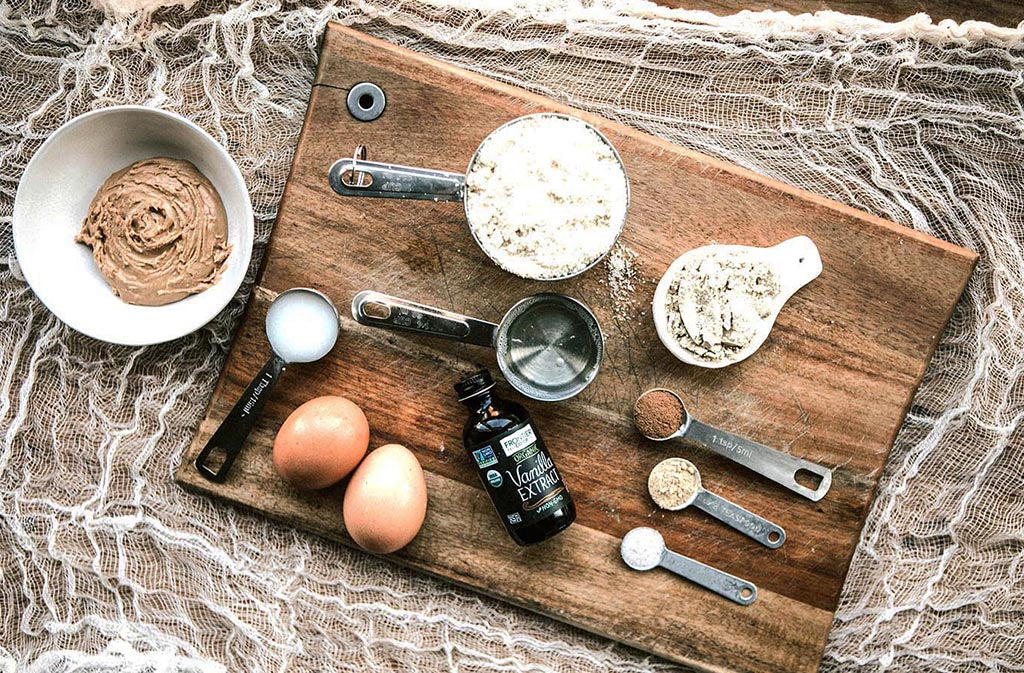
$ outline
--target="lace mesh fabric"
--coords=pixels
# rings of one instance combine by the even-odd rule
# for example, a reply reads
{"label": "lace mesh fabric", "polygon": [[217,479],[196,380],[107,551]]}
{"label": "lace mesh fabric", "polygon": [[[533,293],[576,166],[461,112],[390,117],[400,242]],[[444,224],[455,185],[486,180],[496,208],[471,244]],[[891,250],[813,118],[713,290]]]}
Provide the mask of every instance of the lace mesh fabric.
{"label": "lace mesh fabric", "polygon": [[171,344],[133,350],[85,339],[58,322],[26,287],[13,256],[10,215],[19,175],[44,138],[70,117],[97,107],[131,102],[172,109],[202,124],[231,151],[247,179],[257,214],[258,251],[266,242],[299,132],[315,64],[317,40],[328,20],[337,20],[405,46],[569,103],[981,252],[979,266],[945,333],[894,450],[850,571],[823,661],[824,671],[1024,671],[1024,487],[1022,483],[1024,396],[1024,274],[1024,120],[1024,31],[976,23],[935,25],[920,15],[897,25],[841,15],[743,14],[726,18],[632,2],[521,6],[511,1],[482,10],[401,0],[360,2],[341,7],[254,1],[237,4],[196,4],[130,13],[153,0],[105,0],[109,15],[82,3],[0,4],[0,419],[0,652],[6,670],[53,671],[392,670],[633,671],[676,668],[655,658],[180,490],[171,478],[203,413],[243,307],[239,298],[205,329]]}

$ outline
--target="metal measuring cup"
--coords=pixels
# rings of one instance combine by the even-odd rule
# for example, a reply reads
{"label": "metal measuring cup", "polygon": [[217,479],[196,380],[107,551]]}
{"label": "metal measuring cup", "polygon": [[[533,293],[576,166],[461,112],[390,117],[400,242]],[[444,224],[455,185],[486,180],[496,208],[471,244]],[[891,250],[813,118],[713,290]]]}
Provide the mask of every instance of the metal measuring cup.
{"label": "metal measuring cup", "polygon": [[[716,494],[703,488],[700,474],[695,465],[686,459],[676,457],[664,460],[657,464],[649,475],[648,486],[651,497],[659,507],[672,511],[679,511],[692,505],[769,548],[775,549],[781,546],[787,536],[783,528]],[[658,491],[656,483],[658,476],[672,474],[676,472],[673,468],[678,468],[691,474],[695,483],[681,499],[671,499]]]}
{"label": "metal measuring cup", "polygon": [[542,293],[525,298],[516,303],[497,324],[372,291],[360,291],[352,300],[353,319],[364,325],[449,339],[496,349],[499,368],[509,384],[526,396],[539,401],[559,401],[573,397],[586,388],[597,375],[603,355],[603,336],[595,316],[583,303],[560,294]]}
{"label": "metal measuring cup", "polygon": [[[795,457],[750,440],[705,424],[693,418],[687,411],[682,399],[673,391],[659,388],[646,391],[637,401],[654,392],[667,392],[678,402],[683,421],[677,431],[662,437],[644,436],[655,441],[665,441],[678,437],[730,459],[758,473],[800,495],[813,501],[820,501],[829,490],[832,482],[832,469]],[[814,490],[796,482],[796,473],[805,471],[820,477],[821,481]]]}
{"label": "metal measuring cup", "polygon": [[640,571],[648,571],[660,566],[741,605],[750,605],[757,598],[757,587],[752,583],[667,549],[663,538],[659,532],[649,527],[638,527],[627,532],[620,545],[620,554],[623,560],[630,568]]}
{"label": "metal measuring cup", "polygon": [[[201,475],[210,481],[223,482],[280,376],[289,364],[313,362],[326,356],[335,345],[339,332],[339,318],[336,308],[326,295],[309,288],[293,288],[279,294],[268,308],[265,323],[266,334],[272,350],[271,356],[215,432],[195,460],[194,466]],[[210,458],[223,452],[223,461],[215,466]]]}
{"label": "metal measuring cup", "polygon": [[[370,161],[366,160],[366,148],[360,144],[352,157],[339,159],[329,168],[328,182],[336,193],[343,196],[458,202],[463,203],[469,229],[479,248],[498,266],[504,268],[481,242],[467,202],[466,177],[473,169],[481,149],[490,138],[506,127],[532,118],[545,117],[573,120],[588,127],[610,148],[621,169],[625,185],[626,207],[621,218],[615,224],[617,230],[607,249],[613,247],[624,226],[629,203],[629,184],[621,157],[608,139],[597,129],[578,118],[558,113],[537,113],[512,119],[491,132],[476,149],[464,173],[460,173]],[[580,275],[600,262],[605,255],[601,255],[584,267],[557,277],[532,278],[535,280],[558,281]]]}

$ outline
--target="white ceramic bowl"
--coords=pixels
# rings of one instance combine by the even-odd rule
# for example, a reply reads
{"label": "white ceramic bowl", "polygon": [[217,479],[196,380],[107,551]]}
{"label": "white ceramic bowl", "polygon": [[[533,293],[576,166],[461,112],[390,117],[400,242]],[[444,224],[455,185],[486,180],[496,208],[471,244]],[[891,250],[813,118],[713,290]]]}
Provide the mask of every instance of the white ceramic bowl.
{"label": "white ceramic bowl", "polygon": [[[805,236],[798,236],[766,248],[736,245],[710,245],[692,249],[679,257],[670,265],[657,286],[652,303],[652,314],[658,335],[663,344],[676,358],[685,363],[711,369],[722,368],[746,359],[760,348],[767,338],[782,307],[795,292],[822,273],[822,262],[817,248],[811,239]],[[667,293],[682,266],[693,257],[710,251],[735,252],[747,255],[766,264],[774,270],[780,284],[780,293],[777,297],[771,314],[762,322],[762,328],[747,347],[722,360],[711,362],[700,360],[680,345],[669,331],[668,322]]]}
{"label": "white ceramic bowl", "polygon": [[[98,340],[127,345],[146,345],[172,340],[194,331],[214,318],[235,294],[243,280],[251,258],[254,230],[252,204],[241,172],[226,151],[203,129],[175,113],[139,106],[117,106],[86,113],[64,124],[46,140],[28,164],[17,190],[13,215],[13,230],[16,255],[24,276],[40,300],[67,325]],[[126,303],[114,294],[94,262],[91,247],[74,242],[96,191],[111,174],[139,160],[160,155],[191,161],[212,183],[220,194],[228,217],[228,241],[233,248],[218,284],[200,293],[163,306],[140,306]]]}

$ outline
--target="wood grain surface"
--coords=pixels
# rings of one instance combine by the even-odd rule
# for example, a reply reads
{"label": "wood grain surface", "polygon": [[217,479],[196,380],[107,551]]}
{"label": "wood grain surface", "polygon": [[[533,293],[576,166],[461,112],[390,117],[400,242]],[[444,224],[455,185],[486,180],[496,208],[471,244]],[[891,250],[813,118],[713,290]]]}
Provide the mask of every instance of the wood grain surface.
{"label": "wood grain surface", "polygon": [[[311,101],[262,274],[191,452],[176,475],[182,484],[347,544],[340,515],[342,486],[309,495],[290,490],[274,474],[269,454],[276,429],[295,406],[316,395],[343,394],[362,406],[370,420],[373,446],[395,441],[415,450],[427,473],[430,502],[425,529],[394,560],[705,671],[815,671],[848,566],[886,457],[929,358],[977,259],[973,253],[658,139],[331,24],[327,29]],[[624,158],[633,198],[623,242],[639,254],[640,278],[630,319],[617,320],[602,266],[568,282],[523,281],[494,267],[474,244],[460,204],[342,198],[331,192],[325,176],[333,161],[365,143],[373,160],[460,171],[484,136],[509,119],[538,110],[570,111],[603,130]],[[578,521],[569,531],[540,546],[521,550],[506,537],[460,443],[464,413],[451,388],[461,373],[479,364],[496,370],[493,351],[444,341],[413,338],[357,325],[347,310],[354,293],[370,288],[495,321],[518,299],[541,290],[563,291],[593,308],[607,336],[605,364],[595,383],[576,399],[555,405],[526,401],[578,505]],[[764,347],[749,360],[719,371],[681,365],[660,345],[647,310],[657,281],[676,255],[707,242],[770,245],[801,233],[816,240],[824,263],[823,274],[789,301]],[[295,366],[287,371],[226,484],[212,485],[195,474],[190,462],[269,354],[262,326],[267,305],[277,293],[294,286],[311,286],[329,295],[342,312],[342,334],[333,352],[319,364]],[[835,469],[834,485],[824,500],[814,504],[718,456],[677,443],[652,444],[632,429],[629,412],[639,392],[658,385],[679,391],[695,417]],[[789,535],[784,547],[770,551],[698,511],[659,512],[645,493],[646,475],[657,462],[677,454],[698,464],[705,486],[782,525]],[[737,606],[663,571],[633,573],[617,557],[618,538],[637,524],[660,529],[670,548],[755,582],[761,593],[752,607]],[[387,109],[376,122],[357,122],[345,111],[346,90],[359,81],[377,82],[387,93]]]}
{"label": "wood grain surface", "polygon": [[1024,18],[1024,5],[1017,0],[653,0],[659,4],[670,7],[708,11],[721,16],[730,15],[745,10],[757,11],[764,10],[788,11],[793,14],[810,13],[826,10],[866,16],[892,22],[900,21],[917,13],[927,13],[934,23],[947,19],[963,22],[969,20],[986,21],[1002,27],[1016,27]]}

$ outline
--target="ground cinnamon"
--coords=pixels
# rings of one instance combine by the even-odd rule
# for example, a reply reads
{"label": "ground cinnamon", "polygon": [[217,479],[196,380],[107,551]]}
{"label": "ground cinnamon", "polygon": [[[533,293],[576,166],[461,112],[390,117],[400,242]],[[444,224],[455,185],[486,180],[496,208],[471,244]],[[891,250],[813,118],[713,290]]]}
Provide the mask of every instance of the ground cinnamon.
{"label": "ground cinnamon", "polygon": [[646,437],[653,439],[666,439],[680,430],[685,420],[685,412],[682,404],[677,397],[667,390],[652,390],[639,397],[634,406],[634,422],[637,429]]}

